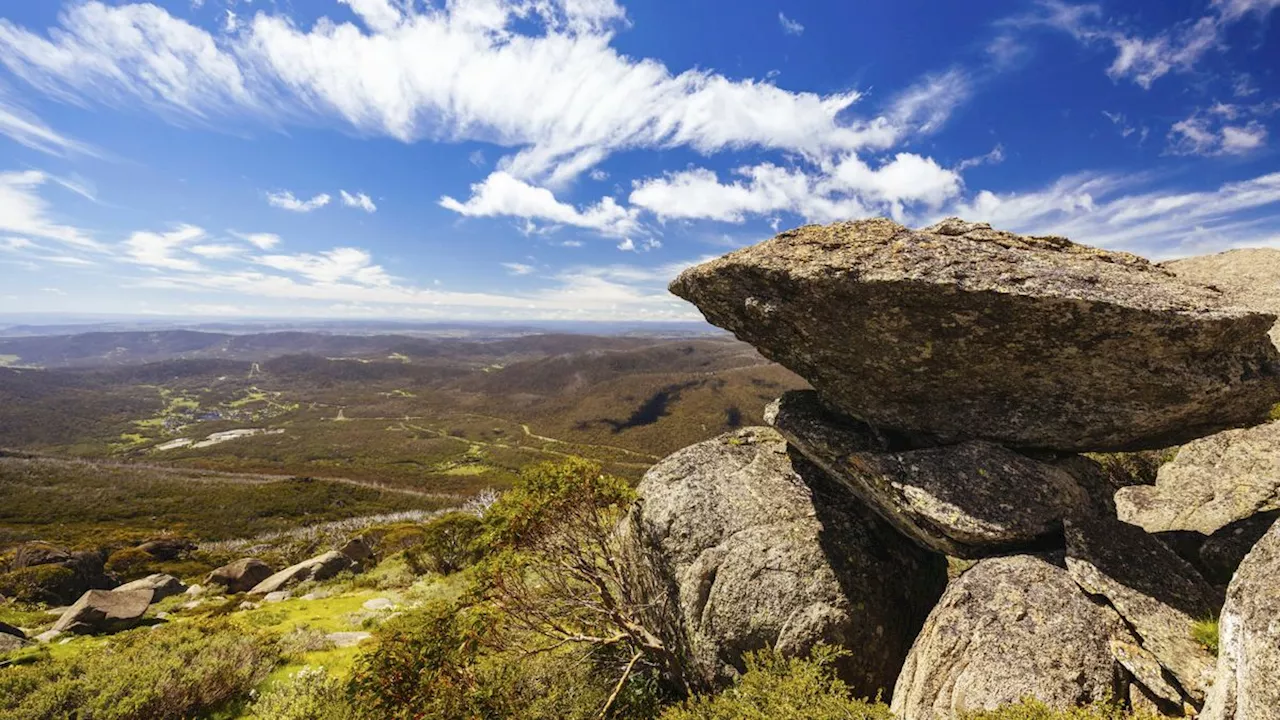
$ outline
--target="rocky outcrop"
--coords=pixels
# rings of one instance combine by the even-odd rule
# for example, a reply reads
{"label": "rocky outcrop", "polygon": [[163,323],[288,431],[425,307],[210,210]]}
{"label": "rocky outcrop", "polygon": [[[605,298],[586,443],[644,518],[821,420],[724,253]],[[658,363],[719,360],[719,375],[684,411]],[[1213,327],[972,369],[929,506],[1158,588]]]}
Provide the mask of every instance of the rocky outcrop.
{"label": "rocky outcrop", "polygon": [[895,441],[865,424],[840,418],[824,409],[815,391],[791,391],[766,408],[765,419],[811,461],[848,486],[860,498],[903,533],[930,549],[957,557],[972,558],[1028,548],[1061,536],[1063,518],[1088,500],[1072,475],[1066,470],[985,441],[970,441],[954,445],[895,452],[888,451]]}
{"label": "rocky outcrop", "polygon": [[1211,617],[1216,606],[1212,589],[1193,567],[1158,540],[1141,529],[1115,519],[1106,513],[1099,512],[1070,518],[1066,524],[1066,563],[1071,577],[1086,593],[1106,600],[1124,619],[1140,639],[1140,644],[1171,672],[1190,699],[1197,704],[1204,701],[1204,693],[1211,680],[1213,659],[1206,649],[1195,640],[1192,633],[1194,622]]}
{"label": "rocky outcrop", "polygon": [[1116,493],[1115,499],[1120,518],[1152,532],[1185,530],[1210,535],[1231,524],[1260,513],[1280,510],[1280,422],[1273,422],[1251,428],[1231,430],[1190,442],[1179,449],[1175,458],[1158,469],[1156,485],[1123,488]]}
{"label": "rocky outcrop", "polygon": [[[1280,314],[1280,248],[1243,248],[1220,253],[1165,262],[1161,265],[1181,278],[1200,284],[1212,286],[1222,291],[1232,303],[1273,314]],[[1271,335],[1274,341],[1280,342],[1280,326],[1272,326]]]}
{"label": "rocky outcrop", "polygon": [[234,593],[247,592],[272,575],[274,571],[266,564],[255,558],[244,558],[218,568],[209,573],[204,584],[223,587],[227,592]]}
{"label": "rocky outcrop", "polygon": [[668,644],[686,652],[686,661],[707,685],[721,684],[741,671],[743,653],[769,647],[789,655],[804,654],[820,641],[853,650],[841,663],[840,673],[860,695],[891,689],[912,638],[945,584],[944,558],[916,547],[860,505],[846,490],[800,458],[790,455],[782,438],[769,428],[747,428],[680,450],[649,469],[638,487],[639,501],[628,520],[629,538],[674,603],[677,627],[668,629]]}
{"label": "rocky outcrop", "polygon": [[52,627],[52,631],[84,634],[115,632],[133,627],[142,617],[152,601],[153,593],[148,589],[120,591],[89,590],[79,600],[66,610]]}
{"label": "rocky outcrop", "polygon": [[1280,356],[1266,335],[1276,316],[1228,306],[1220,291],[1178,280],[1172,273],[1135,256],[1085,247],[1057,237],[1024,237],[952,218],[920,232],[882,219],[803,227],[684,271],[671,285],[672,292],[696,304],[710,322],[728,330],[803,377],[833,406],[874,426],[951,442],[982,438],[1009,446],[1085,451],[1163,447],[1261,420],[1280,399]]}
{"label": "rocky outcrop", "polygon": [[367,542],[361,537],[356,537],[349,540],[339,551],[350,559],[353,563],[366,564],[374,557],[374,552]]}
{"label": "rocky outcrop", "polygon": [[159,560],[167,561],[176,559],[196,549],[196,544],[184,538],[165,537],[150,540],[139,545],[136,549],[146,553]]}
{"label": "rocky outcrop", "polygon": [[285,589],[309,580],[326,580],[345,570],[351,569],[353,562],[347,555],[337,551],[330,551],[284,569],[266,578],[249,590],[250,594],[263,595]]}
{"label": "rocky outcrop", "polygon": [[1241,563],[1255,545],[1280,518],[1280,510],[1255,515],[1228,525],[1204,540],[1198,550],[1198,568],[1207,579],[1216,584],[1225,586],[1230,582]]}
{"label": "rocky outcrop", "polygon": [[991,709],[1029,697],[1061,709],[1120,695],[1121,677],[1111,645],[1113,639],[1127,640],[1130,636],[1121,619],[1107,607],[1089,601],[1073,581],[1058,556],[1019,555],[981,560],[951,584],[926,621],[907,658],[893,693],[892,710],[901,720],[952,720],[967,711]]}
{"label": "rocky outcrop", "polygon": [[1268,533],[1252,550],[1240,566],[1228,589],[1227,599],[1219,620],[1219,654],[1213,686],[1202,715],[1203,720],[1280,720],[1280,580],[1280,525],[1274,525]]}
{"label": "rocky outcrop", "polygon": [[153,574],[148,576],[122,585],[114,589],[113,592],[125,592],[144,589],[153,591],[152,603],[168,597],[183,594],[188,587],[175,577],[165,574]]}
{"label": "rocky outcrop", "polygon": [[104,559],[101,553],[89,551],[70,551],[44,542],[31,542],[17,548],[9,572],[0,574],[0,594],[27,602],[40,602],[55,605],[67,605],[90,589],[108,589],[119,582],[104,571]]}
{"label": "rocky outcrop", "polygon": [[26,646],[30,644],[25,633],[19,628],[0,622],[0,654],[10,652]]}

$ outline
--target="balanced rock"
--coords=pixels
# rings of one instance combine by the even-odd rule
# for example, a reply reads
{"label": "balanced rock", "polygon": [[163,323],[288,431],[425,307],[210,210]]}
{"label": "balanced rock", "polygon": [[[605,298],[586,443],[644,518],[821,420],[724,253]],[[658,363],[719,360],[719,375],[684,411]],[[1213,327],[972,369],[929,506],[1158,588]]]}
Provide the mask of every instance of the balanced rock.
{"label": "balanced rock", "polygon": [[1175,677],[1188,698],[1197,705],[1204,701],[1204,693],[1212,679],[1212,656],[1194,639],[1192,631],[1195,622],[1211,617],[1216,607],[1213,590],[1193,567],[1155,537],[1106,513],[1082,513],[1067,520],[1065,530],[1067,544],[1066,563],[1071,577],[1085,592],[1108,601],[1132,629],[1146,649]]}
{"label": "balanced rock", "polygon": [[1118,614],[1106,607],[1092,602],[1080,591],[1057,556],[1017,555],[983,559],[950,584],[914,643],[893,692],[892,711],[900,720],[953,720],[967,712],[990,709],[1032,697],[1057,710],[1119,696],[1120,687],[1117,660],[1111,646],[1113,640],[1131,638]]}
{"label": "balanced rock", "polygon": [[[1232,303],[1272,314],[1280,314],[1280,248],[1247,248],[1165,262],[1161,265],[1183,279],[1199,284],[1212,286],[1222,291]],[[1271,329],[1272,339],[1280,344],[1280,324]]]}
{"label": "balanced rock", "polygon": [[167,574],[153,574],[148,576],[122,585],[114,589],[113,592],[124,592],[142,589],[150,589],[153,593],[152,603],[171,596],[182,594],[187,590],[187,586],[175,577]]}
{"label": "balanced rock", "polygon": [[271,576],[274,571],[266,564],[255,558],[245,558],[223,566],[212,571],[206,578],[206,584],[221,586],[228,592],[235,593],[247,592],[259,583]]}
{"label": "balanced rock", "polygon": [[57,632],[67,632],[83,634],[105,632],[114,632],[130,628],[139,621],[152,601],[153,593],[149,588],[125,591],[88,590],[79,600],[66,610],[51,629]]}
{"label": "balanced rock", "polygon": [[1256,427],[1224,431],[1186,444],[1180,448],[1173,460],[1160,467],[1155,485],[1141,485],[1123,488],[1116,493],[1115,500],[1120,518],[1151,532],[1185,530],[1210,535],[1230,524],[1257,514],[1280,509],[1280,422],[1271,422]]}
{"label": "balanced rock", "polygon": [[868,426],[825,411],[814,391],[789,391],[766,409],[765,419],[808,459],[845,484],[869,506],[905,534],[928,548],[953,556],[973,558],[1026,548],[1053,537],[1061,537],[1063,517],[1088,501],[1070,472],[986,441],[969,441],[954,445],[890,453],[891,439]]}
{"label": "balanced rock", "polygon": [[353,561],[346,555],[337,551],[330,551],[284,569],[264,579],[250,590],[251,594],[264,595],[285,589],[309,580],[326,580],[352,567]]}
{"label": "balanced rock", "polygon": [[1266,335],[1276,316],[1227,306],[1220,291],[1178,280],[1172,273],[1135,256],[1081,246],[1059,237],[1025,237],[952,218],[918,232],[884,219],[802,227],[684,271],[671,285],[672,292],[696,304],[710,322],[726,329],[801,376],[839,410],[877,427],[931,436],[944,443],[981,438],[1012,446],[1077,451],[1165,447],[1229,428],[1260,422],[1280,399],[1280,356]]}
{"label": "balanced rock", "polygon": [[1228,589],[1227,600],[1219,619],[1219,654],[1214,683],[1202,715],[1203,720],[1280,720],[1280,580],[1280,524],[1276,524],[1252,550],[1240,566]]}
{"label": "balanced rock", "polygon": [[787,655],[803,655],[820,642],[852,650],[837,669],[858,695],[871,695],[891,689],[911,641],[946,583],[944,558],[917,547],[863,507],[848,491],[799,457],[790,455],[782,438],[769,428],[747,428],[679,450],[648,470],[638,488],[640,499],[626,525],[630,542],[654,579],[659,595],[650,602],[671,601],[674,618],[664,637],[705,685],[723,684],[743,669],[743,654],[768,647]]}

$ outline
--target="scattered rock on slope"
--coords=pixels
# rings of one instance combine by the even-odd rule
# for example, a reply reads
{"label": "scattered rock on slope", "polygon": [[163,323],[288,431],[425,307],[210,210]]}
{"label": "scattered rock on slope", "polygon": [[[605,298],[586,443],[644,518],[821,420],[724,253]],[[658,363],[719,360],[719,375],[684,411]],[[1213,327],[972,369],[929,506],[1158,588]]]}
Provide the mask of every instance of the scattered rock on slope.
{"label": "scattered rock on slope", "polygon": [[206,578],[206,584],[224,587],[228,592],[235,593],[247,592],[259,583],[271,576],[274,571],[266,564],[255,558],[245,558],[213,570]]}
{"label": "scattered rock on slope", "polygon": [[1276,524],[1252,550],[1240,566],[1228,589],[1227,601],[1220,616],[1219,655],[1214,683],[1202,715],[1203,720],[1280,720],[1280,580],[1280,524]]}
{"label": "scattered rock on slope", "polygon": [[1276,316],[1227,306],[1220,292],[1186,282],[1136,256],[1099,250],[1054,237],[1024,237],[952,218],[919,232],[883,219],[801,227],[685,271],[671,285],[672,292],[696,304],[710,322],[727,329],[804,378],[841,411],[878,427],[935,436],[945,442],[985,438],[1008,445],[1076,451],[1164,447],[1224,429],[1260,422],[1280,397],[1280,357],[1266,334]]}
{"label": "scattered rock on slope", "polygon": [[[1221,253],[1165,262],[1162,266],[1174,272],[1178,277],[1200,284],[1213,286],[1223,291],[1232,303],[1274,314],[1280,314],[1280,249],[1270,248],[1234,249]],[[1280,327],[1274,325],[1270,333],[1274,341],[1280,342]]]}
{"label": "scattered rock on slope", "polygon": [[804,654],[820,641],[853,650],[841,663],[840,673],[860,695],[890,690],[912,639],[945,584],[944,558],[920,549],[861,506],[845,489],[803,460],[789,455],[782,437],[768,428],[747,428],[679,450],[650,469],[637,489],[641,499],[628,522],[630,536],[659,578],[660,585],[671,587],[679,628],[669,628],[669,645],[687,648],[687,661],[707,684],[719,684],[741,671],[744,652],[770,647],[789,655]]}
{"label": "scattered rock on slope", "polygon": [[1105,513],[1082,514],[1066,521],[1066,563],[1071,577],[1086,593],[1106,599],[1124,619],[1141,640],[1142,647],[1149,651],[1175,676],[1182,688],[1195,703],[1203,702],[1205,690],[1211,680],[1213,658],[1194,638],[1191,630],[1195,622],[1212,616],[1216,605],[1212,589],[1193,567],[1157,539],[1136,527],[1118,520]]}
{"label": "scattered rock on slope", "polygon": [[264,595],[290,587],[309,580],[326,580],[352,567],[353,563],[349,557],[338,551],[330,551],[284,569],[263,580],[250,590],[251,594]]}
{"label": "scattered rock on slope", "polygon": [[124,592],[142,589],[147,589],[153,592],[152,603],[168,597],[181,594],[187,590],[187,586],[174,576],[165,574],[153,574],[146,577],[121,585],[112,591],[117,592]]}
{"label": "scattered rock on slope", "polygon": [[66,610],[51,629],[56,632],[84,633],[114,632],[130,628],[139,621],[152,601],[153,594],[150,589],[119,591],[89,590],[79,600]]}
{"label": "scattered rock on slope", "polygon": [[1082,489],[1065,469],[1029,458],[987,441],[969,441],[955,445],[888,453],[889,441],[870,427],[826,413],[814,391],[790,391],[767,408],[765,419],[807,458],[844,483],[867,504],[905,534],[929,548],[954,556],[972,558],[1027,548],[1052,537],[1061,537],[1063,517],[1087,502]]}
{"label": "scattered rock on slope", "polygon": [[1116,493],[1115,502],[1121,519],[1152,532],[1187,530],[1209,535],[1228,525],[1256,514],[1280,509],[1280,422],[1273,422],[1250,428],[1225,431],[1188,443],[1179,449],[1175,458],[1158,469],[1156,485],[1142,485],[1123,488]]}
{"label": "scattered rock on slope", "polygon": [[23,631],[13,626],[0,622],[0,654],[6,653],[27,646],[30,642]]}
{"label": "scattered rock on slope", "polygon": [[1121,689],[1111,640],[1131,637],[1119,616],[1107,607],[1091,602],[1071,579],[1060,557],[1020,555],[983,559],[952,583],[931,613],[908,656],[893,693],[892,711],[901,720],[952,720],[964,712],[994,708],[1032,697],[1054,708],[1065,709],[1118,695]]}

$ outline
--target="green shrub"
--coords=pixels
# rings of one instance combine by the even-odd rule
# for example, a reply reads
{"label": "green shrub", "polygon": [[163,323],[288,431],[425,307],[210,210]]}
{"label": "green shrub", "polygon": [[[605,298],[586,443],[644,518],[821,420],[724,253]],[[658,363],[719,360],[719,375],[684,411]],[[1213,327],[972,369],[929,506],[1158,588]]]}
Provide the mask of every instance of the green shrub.
{"label": "green shrub", "polygon": [[1192,627],[1192,633],[1193,639],[1207,650],[1216,656],[1219,651],[1219,620],[1216,618],[1206,618],[1194,623]]}
{"label": "green shrub", "polygon": [[137,548],[128,548],[114,551],[108,556],[105,566],[106,571],[116,575],[125,581],[137,579],[151,574],[156,560],[153,556],[146,552]]}
{"label": "green shrub", "polygon": [[354,720],[360,716],[348,702],[344,685],[341,681],[330,676],[324,668],[308,667],[303,668],[282,683],[262,695],[249,709],[251,717],[260,720]]}
{"label": "green shrub", "polygon": [[451,574],[474,564],[483,554],[480,540],[485,530],[484,523],[473,514],[461,512],[450,512],[433,519],[422,527],[423,541],[418,547],[406,553],[406,560],[414,571],[425,569],[442,574]]}
{"label": "green shrub", "polygon": [[79,720],[180,720],[213,709],[245,695],[251,687],[263,679],[279,658],[272,638],[228,621],[204,623],[188,622],[155,629],[140,629],[114,636],[107,645],[84,650],[81,654],[0,671],[0,715],[11,720],[43,720],[49,718],[75,718]]}
{"label": "green shrub", "polygon": [[375,632],[376,646],[358,658],[348,687],[354,704],[373,717],[388,719],[502,717],[494,711],[492,700],[478,681],[475,666],[484,643],[495,629],[491,616],[481,611],[462,609],[450,604],[437,602],[406,613],[387,622]]}
{"label": "green shrub", "polygon": [[421,526],[416,524],[396,525],[381,535],[377,542],[377,547],[380,555],[385,556],[419,546],[426,540],[426,534]]}
{"label": "green shrub", "polygon": [[821,646],[815,650],[812,659],[786,659],[770,651],[751,653],[745,657],[746,671],[734,685],[717,695],[695,697],[662,713],[659,720],[773,720],[780,717],[795,720],[893,720],[888,707],[881,703],[855,699],[850,694],[849,688],[835,676],[832,665],[841,653]]}
{"label": "green shrub", "polygon": [[56,605],[73,601],[83,585],[74,570],[57,565],[38,565],[0,574],[0,596],[28,603],[44,603]]}
{"label": "green shrub", "polygon": [[1157,720],[1161,717],[1144,712],[1129,713],[1119,704],[1112,702],[1099,702],[1083,707],[1062,710],[1053,709],[1038,701],[1028,699],[1020,703],[1006,706],[996,710],[968,712],[962,715],[960,720],[1146,720]]}

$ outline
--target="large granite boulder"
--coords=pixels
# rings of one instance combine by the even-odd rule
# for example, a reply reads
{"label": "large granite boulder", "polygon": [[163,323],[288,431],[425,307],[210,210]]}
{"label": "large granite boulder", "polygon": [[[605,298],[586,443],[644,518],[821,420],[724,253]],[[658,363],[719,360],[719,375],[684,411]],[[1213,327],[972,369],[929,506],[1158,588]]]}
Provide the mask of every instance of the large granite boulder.
{"label": "large granite boulder", "polygon": [[64,612],[52,627],[52,631],[84,634],[114,632],[132,627],[142,618],[153,598],[153,592],[149,589],[121,591],[90,590]]}
{"label": "large granite boulder", "polygon": [[21,629],[0,621],[0,655],[20,649],[30,644],[26,635]]}
{"label": "large granite boulder", "polygon": [[1239,566],[1254,546],[1280,518],[1280,510],[1251,516],[1223,528],[1204,540],[1198,550],[1197,567],[1210,582],[1224,586],[1230,582]]}
{"label": "large granite boulder", "polygon": [[87,590],[112,588],[119,582],[105,571],[103,554],[91,551],[70,551],[42,542],[30,542],[17,548],[9,573],[0,573],[0,595],[28,602],[41,602],[56,605],[65,605],[73,602]]}
{"label": "large granite boulder", "polygon": [[351,569],[354,563],[347,555],[337,551],[330,551],[284,569],[264,579],[250,590],[249,594],[264,595],[285,589],[309,580],[326,580],[345,570]]}
{"label": "large granite boulder", "polygon": [[1085,592],[1107,601],[1126,622],[1140,640],[1141,646],[1152,654],[1176,679],[1189,700],[1197,705],[1203,702],[1205,691],[1212,679],[1213,657],[1193,638],[1194,623],[1212,617],[1217,606],[1212,588],[1192,566],[1159,540],[1141,529],[1116,519],[1109,512],[1082,513],[1065,521],[1066,561],[1070,576]]}
{"label": "large granite boulder", "polygon": [[1280,510],[1280,422],[1271,422],[1246,429],[1229,430],[1190,442],[1180,448],[1175,458],[1159,468],[1155,485],[1141,485],[1119,489],[1114,499],[1120,516],[1125,521],[1142,527],[1149,532],[1192,531],[1210,535],[1231,524],[1256,514]]}
{"label": "large granite boulder", "polygon": [[[1200,284],[1213,286],[1225,293],[1232,303],[1274,314],[1280,314],[1280,248],[1242,248],[1215,254],[1168,261],[1161,264],[1181,278]],[[1280,324],[1271,329],[1272,339],[1280,344]]]}
{"label": "large granite boulder", "polygon": [[1227,600],[1220,617],[1219,654],[1214,683],[1202,715],[1203,720],[1280,720],[1280,579],[1280,523],[1255,546],[1240,566],[1228,589]]}
{"label": "large granite boulder", "polygon": [[654,575],[663,597],[674,605],[675,627],[665,629],[667,644],[685,655],[683,660],[703,685],[721,685],[742,670],[744,653],[770,647],[787,655],[805,655],[818,641],[850,649],[852,653],[840,661],[839,672],[860,696],[890,691],[909,645],[946,582],[944,558],[915,546],[862,506],[848,491],[798,456],[790,455],[782,438],[769,428],[747,428],[679,450],[648,470],[638,488],[640,499],[626,523],[629,541]]}
{"label": "large granite boulder", "polygon": [[271,576],[274,572],[270,566],[255,558],[244,558],[218,568],[210,572],[206,579],[204,584],[220,586],[230,593],[238,593],[247,592],[259,583]]}
{"label": "large granite boulder", "polygon": [[171,596],[182,594],[187,590],[187,586],[175,577],[171,575],[158,573],[124,584],[114,589],[113,592],[124,592],[143,589],[151,590],[153,594],[152,602],[156,602]]}
{"label": "large granite boulder", "polygon": [[1073,582],[1059,556],[1017,555],[981,560],[952,583],[930,615],[911,650],[894,689],[891,709],[900,720],[953,720],[968,711],[992,709],[1031,697],[1059,710],[1123,695],[1122,677],[1112,645],[1114,639],[1134,645],[1122,619],[1108,607],[1090,601]]}
{"label": "large granite boulder", "polygon": [[159,560],[167,561],[176,559],[196,549],[197,545],[188,539],[175,537],[163,537],[147,541],[139,545],[136,549],[146,553]]}
{"label": "large granite boulder", "polygon": [[1179,280],[1171,273],[1135,256],[1081,246],[1059,237],[1025,237],[954,219],[917,232],[884,219],[802,227],[687,270],[671,283],[671,292],[696,304],[710,322],[726,329],[801,376],[842,412],[879,427],[931,436],[946,443],[980,438],[1012,446],[1077,451],[1095,451],[1165,447],[1229,428],[1260,422],[1280,399],[1280,356],[1266,335],[1276,316],[1227,306],[1221,292]]}
{"label": "large granite boulder", "polygon": [[903,533],[928,548],[956,557],[973,558],[1033,547],[1061,537],[1063,518],[1089,500],[1069,471],[1053,464],[1041,462],[987,441],[969,441],[954,445],[892,452],[893,439],[869,426],[826,411],[814,391],[790,391],[766,408],[765,417],[795,448],[837,480],[846,484],[855,494]]}

